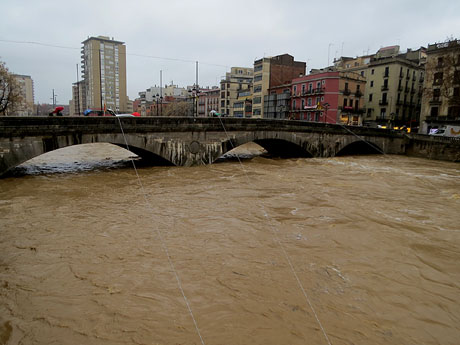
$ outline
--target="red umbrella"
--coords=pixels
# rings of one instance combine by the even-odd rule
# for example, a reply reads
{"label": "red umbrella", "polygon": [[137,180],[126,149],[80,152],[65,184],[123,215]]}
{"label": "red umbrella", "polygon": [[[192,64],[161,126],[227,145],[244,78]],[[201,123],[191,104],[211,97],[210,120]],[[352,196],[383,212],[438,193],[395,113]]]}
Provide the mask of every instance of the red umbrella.
{"label": "red umbrella", "polygon": [[133,112],[132,115],[137,116],[141,116],[140,113],[136,112]]}
{"label": "red umbrella", "polygon": [[65,110],[63,109],[65,108],[61,106],[57,106],[59,107],[56,107],[54,111],[53,112],[53,113],[57,113],[57,112]]}

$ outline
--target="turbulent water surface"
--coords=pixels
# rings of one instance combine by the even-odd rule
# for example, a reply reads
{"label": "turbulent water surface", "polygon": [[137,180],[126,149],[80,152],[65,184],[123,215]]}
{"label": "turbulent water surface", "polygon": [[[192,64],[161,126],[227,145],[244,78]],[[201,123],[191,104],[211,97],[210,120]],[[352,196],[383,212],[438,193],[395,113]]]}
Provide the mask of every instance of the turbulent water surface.
{"label": "turbulent water surface", "polygon": [[460,344],[460,168],[459,164],[395,156],[362,156],[325,159],[303,159],[275,160],[260,157],[197,167],[138,167],[137,174],[128,158],[130,153],[114,146],[97,144],[77,146],[53,152],[21,165],[12,176],[0,180],[0,344],[245,344]]}

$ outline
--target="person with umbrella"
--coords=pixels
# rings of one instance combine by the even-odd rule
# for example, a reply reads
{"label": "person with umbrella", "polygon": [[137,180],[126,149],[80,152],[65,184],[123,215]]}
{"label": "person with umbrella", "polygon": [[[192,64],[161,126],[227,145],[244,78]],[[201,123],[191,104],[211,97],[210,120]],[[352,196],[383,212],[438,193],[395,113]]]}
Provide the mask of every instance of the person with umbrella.
{"label": "person with umbrella", "polygon": [[64,110],[64,107],[60,106],[59,106],[55,108],[55,110],[49,113],[49,116],[54,116],[55,113],[56,115],[57,116],[63,116],[62,112],[60,111]]}

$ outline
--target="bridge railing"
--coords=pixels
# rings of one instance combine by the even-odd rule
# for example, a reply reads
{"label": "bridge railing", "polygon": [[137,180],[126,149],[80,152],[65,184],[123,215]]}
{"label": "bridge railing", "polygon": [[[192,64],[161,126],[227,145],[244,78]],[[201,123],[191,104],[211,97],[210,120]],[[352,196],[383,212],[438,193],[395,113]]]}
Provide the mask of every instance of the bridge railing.
{"label": "bridge railing", "polygon": [[234,118],[188,117],[128,117],[124,118],[108,117],[79,117],[0,117],[0,137],[15,137],[39,135],[61,135],[75,133],[112,133],[120,131],[120,120],[124,131],[132,133],[165,132],[181,132],[194,131],[207,132],[214,131],[219,132],[224,131],[271,131],[320,132],[364,136],[402,137],[402,134],[392,130],[355,126],[346,126],[335,124],[293,120],[257,119]]}

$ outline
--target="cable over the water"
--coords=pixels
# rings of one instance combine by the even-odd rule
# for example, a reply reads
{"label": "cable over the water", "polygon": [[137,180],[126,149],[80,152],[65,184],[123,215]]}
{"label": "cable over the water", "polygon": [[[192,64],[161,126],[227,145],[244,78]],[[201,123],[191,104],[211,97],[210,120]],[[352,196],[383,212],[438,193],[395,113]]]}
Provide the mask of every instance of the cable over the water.
{"label": "cable over the water", "polygon": [[[156,226],[156,231],[161,243],[162,248],[167,258],[169,264],[175,276],[179,289],[186,304],[189,313],[192,319],[197,333],[200,339],[202,345],[206,345],[203,339],[196,320],[193,313],[192,309],[183,289],[181,281],[178,273],[171,258],[171,256],[162,235],[160,230]],[[150,201],[147,197],[147,194],[144,187],[140,177],[136,166],[134,161],[131,157],[130,159],[136,174],[138,183],[141,188],[145,202],[148,207],[151,215],[154,212],[152,205]],[[127,150],[129,150],[129,146],[124,132],[120,117],[117,117],[125,145]]]}
{"label": "cable over the water", "polygon": [[[270,226],[272,232],[278,245],[281,249],[286,259],[298,285],[310,308],[313,313],[318,324],[321,330],[328,345],[332,345],[332,344],[325,330],[307,293],[303,285],[300,280],[298,275],[292,263],[292,261],[285,248],[282,244],[280,240],[278,235],[278,231],[275,227],[271,218],[265,209],[265,205],[261,202],[260,206],[264,216],[267,220]],[[219,115],[219,120],[229,142],[233,149],[235,148],[230,138],[222,120]],[[249,177],[238,155],[236,155],[239,163],[245,175],[248,184],[250,184]]]}

